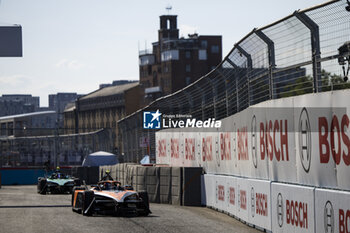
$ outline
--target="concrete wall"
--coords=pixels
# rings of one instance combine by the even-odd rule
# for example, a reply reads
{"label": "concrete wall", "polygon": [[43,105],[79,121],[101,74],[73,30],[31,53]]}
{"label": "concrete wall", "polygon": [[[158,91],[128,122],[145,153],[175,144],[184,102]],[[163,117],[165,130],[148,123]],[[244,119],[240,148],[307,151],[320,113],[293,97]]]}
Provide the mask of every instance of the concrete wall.
{"label": "concrete wall", "polygon": [[150,202],[157,203],[193,206],[201,206],[201,182],[202,168],[185,167],[167,167],[147,166],[143,166],[132,164],[118,164],[113,166],[100,166],[100,178],[103,176],[106,170],[110,171],[113,178],[119,181],[124,185],[132,185],[136,191],[147,191],[149,196]]}

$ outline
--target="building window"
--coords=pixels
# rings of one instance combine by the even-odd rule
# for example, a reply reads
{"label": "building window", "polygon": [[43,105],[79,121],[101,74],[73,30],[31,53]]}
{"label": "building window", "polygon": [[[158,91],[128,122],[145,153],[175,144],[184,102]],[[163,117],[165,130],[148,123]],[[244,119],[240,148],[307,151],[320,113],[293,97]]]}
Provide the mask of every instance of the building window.
{"label": "building window", "polygon": [[190,51],[186,51],[185,54],[186,59],[190,59],[191,57],[191,52]]}
{"label": "building window", "polygon": [[186,77],[186,85],[189,85],[191,82],[191,78],[190,77]]}
{"label": "building window", "polygon": [[179,60],[179,50],[167,50],[169,51],[165,51],[161,53],[161,61],[177,60]]}
{"label": "building window", "polygon": [[208,44],[206,40],[202,40],[204,41],[201,41],[201,47],[206,49],[207,48],[207,44]]}
{"label": "building window", "polygon": [[186,72],[191,72],[191,65],[187,64],[186,67]]}
{"label": "building window", "polygon": [[219,46],[217,45],[212,45],[211,48],[211,53],[219,53]]}
{"label": "building window", "polygon": [[164,65],[163,68],[163,72],[165,73],[169,72],[169,69],[167,65]]}
{"label": "building window", "polygon": [[158,86],[157,72],[155,70],[153,73],[153,86]]}
{"label": "building window", "polygon": [[198,56],[199,60],[207,60],[207,51],[203,49],[204,50],[198,50]]}

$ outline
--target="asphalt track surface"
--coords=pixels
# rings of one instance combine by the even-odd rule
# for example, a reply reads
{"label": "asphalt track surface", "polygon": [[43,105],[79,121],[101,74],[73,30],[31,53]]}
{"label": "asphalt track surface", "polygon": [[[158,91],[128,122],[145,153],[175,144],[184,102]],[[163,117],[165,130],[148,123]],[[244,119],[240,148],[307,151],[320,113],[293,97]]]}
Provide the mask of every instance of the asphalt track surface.
{"label": "asphalt track surface", "polygon": [[71,200],[71,195],[41,195],[36,193],[36,186],[3,186],[0,190],[0,233],[19,233],[26,232],[35,233],[82,232],[86,233],[115,232],[123,231],[130,232],[187,232],[195,233],[212,232],[218,233],[225,232],[231,232],[250,233],[259,231],[244,224],[231,217],[213,210],[203,207],[187,207],[171,205],[157,204],[150,203],[152,213],[149,217],[128,217],[96,216],[88,217],[72,212],[70,204]]}

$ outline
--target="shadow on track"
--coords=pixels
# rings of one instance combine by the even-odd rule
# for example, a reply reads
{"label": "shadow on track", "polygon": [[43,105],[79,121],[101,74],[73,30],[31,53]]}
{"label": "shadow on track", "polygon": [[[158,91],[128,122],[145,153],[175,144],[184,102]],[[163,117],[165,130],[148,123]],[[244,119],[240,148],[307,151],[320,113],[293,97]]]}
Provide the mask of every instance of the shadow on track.
{"label": "shadow on track", "polygon": [[5,208],[56,208],[67,207],[71,207],[71,205],[40,205],[32,206],[27,205],[23,206],[0,206],[0,209]]}

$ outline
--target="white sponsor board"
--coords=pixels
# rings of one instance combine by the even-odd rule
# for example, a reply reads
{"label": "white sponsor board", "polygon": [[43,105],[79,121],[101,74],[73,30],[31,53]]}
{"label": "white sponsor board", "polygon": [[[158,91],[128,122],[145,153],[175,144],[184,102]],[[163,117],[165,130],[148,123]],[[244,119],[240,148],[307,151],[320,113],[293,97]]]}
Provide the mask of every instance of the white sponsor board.
{"label": "white sponsor board", "polygon": [[[350,175],[350,114],[348,110],[350,95],[350,90],[318,93],[274,100],[263,102],[222,120],[222,127],[218,129],[197,129],[190,133],[185,133],[187,129],[168,129],[157,132],[156,143],[157,163],[168,163],[175,166],[183,165],[188,166],[202,166],[207,173],[216,174],[242,176],[252,178],[265,179],[273,181],[296,183],[310,185],[317,187],[329,187],[350,190],[350,183],[348,179]],[[177,153],[171,153],[171,144],[176,152],[178,142],[178,157],[174,157]]]}
{"label": "white sponsor board", "polygon": [[295,151],[296,156],[297,180],[298,183],[324,187],[329,187],[330,186],[337,187],[335,164],[332,160],[323,161],[321,153],[330,153],[330,146],[325,147],[328,143],[327,134],[329,137],[329,132],[330,127],[325,125],[330,125],[330,120],[333,112],[331,101],[332,96],[329,92],[327,95],[318,94],[314,95],[299,96],[295,102],[294,107],[295,107],[294,116],[296,124],[295,135],[295,140],[296,144]]}
{"label": "white sponsor board", "polygon": [[175,166],[182,166],[184,165],[183,154],[184,153],[183,148],[183,133],[181,132],[173,132],[169,134],[170,142],[170,152],[171,164]]}
{"label": "white sponsor board", "polygon": [[249,208],[248,204],[249,194],[249,183],[248,179],[244,178],[237,178],[237,217],[244,221],[249,222]]}
{"label": "white sponsor board", "polygon": [[167,140],[167,132],[157,132],[156,135],[156,159],[158,164],[170,164],[170,157],[168,154],[167,149],[168,151]]}
{"label": "white sponsor board", "polygon": [[237,180],[236,178],[231,176],[227,176],[226,179],[226,209],[228,213],[232,215],[237,216],[237,208],[238,202],[237,197],[238,199],[237,186]]}
{"label": "white sponsor board", "polygon": [[[296,163],[295,154],[294,128],[293,109],[292,107],[294,102],[293,98],[288,98],[284,99],[280,99],[273,101],[266,102],[266,118],[265,123],[260,121],[259,124],[260,134],[260,141],[259,146],[265,144],[265,159],[269,160],[269,179],[272,181],[296,182],[296,172],[295,167]],[[261,137],[264,132],[265,137]],[[261,157],[264,155],[261,152]],[[274,111],[275,108],[279,110]],[[264,128],[262,124],[266,125]]]}
{"label": "white sponsor board", "polygon": [[315,207],[316,229],[316,233],[346,233],[350,232],[350,192],[345,192],[332,190],[320,189],[316,189],[315,194]]}
{"label": "white sponsor board", "polygon": [[227,178],[224,176],[216,176],[214,177],[215,191],[215,200],[214,207],[221,211],[226,211],[227,213],[227,203],[228,199],[227,192]]}
{"label": "white sponsor board", "polygon": [[249,184],[248,189],[249,193],[248,198],[249,219],[248,222],[255,225],[265,229],[271,231],[271,212],[270,187],[271,183],[270,181],[266,181],[253,179],[249,179],[248,182]]}
{"label": "white sponsor board", "polygon": [[285,184],[271,183],[271,195],[272,203],[271,201],[272,217],[272,232],[315,232],[314,207],[314,188],[304,186],[290,185]]}
{"label": "white sponsor board", "polygon": [[[330,160],[335,162],[336,172],[337,188],[342,189],[350,190],[350,184],[349,180],[350,174],[350,122],[350,116],[349,91],[343,90],[341,91],[337,91],[333,93],[332,106],[339,107],[337,114],[333,114],[333,120],[336,115],[339,125],[340,134],[337,132],[338,126],[336,123],[332,125],[330,131],[331,131],[329,139],[330,139],[330,146],[332,152],[330,156]],[[332,138],[332,130],[336,134]],[[334,139],[334,152],[333,149],[332,142]],[[340,143],[336,141],[336,140],[340,140]],[[345,106],[345,109],[341,109]]]}
{"label": "white sponsor board", "polygon": [[206,174],[204,176],[204,185],[205,195],[206,205],[209,207],[214,207],[215,201],[215,192],[214,175]]}
{"label": "white sponsor board", "polygon": [[[205,194],[207,206],[212,207],[238,217],[239,217],[238,213],[238,206],[239,200],[238,202],[237,182],[237,178],[232,176],[225,176],[205,174],[204,176],[205,190]],[[246,181],[241,181],[244,182]]]}

